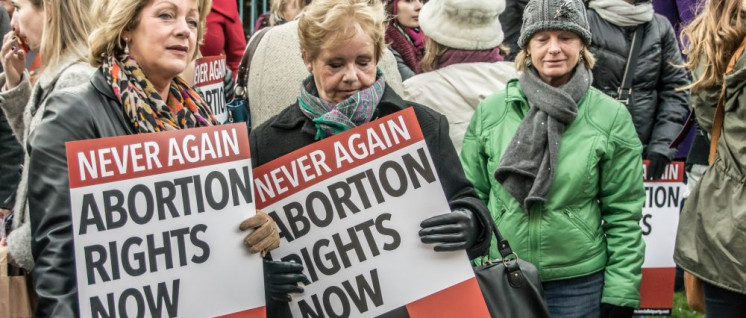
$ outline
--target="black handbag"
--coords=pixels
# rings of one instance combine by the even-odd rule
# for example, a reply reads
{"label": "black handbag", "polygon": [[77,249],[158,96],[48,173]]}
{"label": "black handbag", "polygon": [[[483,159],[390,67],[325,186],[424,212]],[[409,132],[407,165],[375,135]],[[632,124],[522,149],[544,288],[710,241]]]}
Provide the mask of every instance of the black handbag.
{"label": "black handbag", "polygon": [[241,122],[245,122],[250,133],[251,125],[250,104],[248,96],[248,84],[251,61],[260,41],[265,34],[271,27],[267,27],[258,31],[251,37],[242,57],[239,67],[236,81],[235,98],[225,105],[229,116],[225,124]]}
{"label": "black handbag", "polygon": [[494,260],[488,260],[480,266],[474,268],[475,274],[491,317],[510,318],[514,317],[527,318],[549,318],[550,316],[544,300],[542,287],[537,268],[529,262],[519,259],[517,254],[513,252],[507,240],[503,238],[494,222],[490,219],[493,233],[497,239],[498,249],[502,259]]}

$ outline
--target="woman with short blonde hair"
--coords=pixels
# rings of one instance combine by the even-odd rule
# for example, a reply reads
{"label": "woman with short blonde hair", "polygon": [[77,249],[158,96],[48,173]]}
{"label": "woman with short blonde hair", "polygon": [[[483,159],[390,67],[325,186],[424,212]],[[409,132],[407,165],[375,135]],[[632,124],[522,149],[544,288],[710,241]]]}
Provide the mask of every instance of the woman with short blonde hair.
{"label": "woman with short blonde hair", "polygon": [[[471,256],[485,254],[490,231],[485,231],[489,222],[485,205],[479,199],[471,184],[466,180],[447,132],[448,126],[444,116],[424,106],[403,100],[388,86],[382,73],[377,67],[385,48],[384,32],[386,21],[381,2],[377,0],[314,0],[299,18],[298,30],[303,61],[310,74],[300,83],[300,95],[295,102],[250,132],[252,164],[259,166],[313,143],[411,107],[416,115],[447,199],[454,211],[423,220],[419,234],[423,243],[435,243],[435,251],[467,250]],[[288,295],[274,295],[267,303],[268,317],[290,317],[282,313],[290,299]],[[304,290],[296,285],[305,279],[302,264],[278,262],[292,268],[296,275],[293,280],[286,280],[284,290],[295,293]]]}
{"label": "woman with short blonde hair", "polygon": [[[41,121],[45,108],[46,99],[53,92],[77,85],[87,80],[94,70],[85,60],[87,52],[86,38],[94,26],[88,13],[92,0],[70,0],[66,1],[46,0],[18,0],[13,2],[17,8],[11,22],[15,31],[7,34],[3,40],[1,54],[5,73],[0,74],[0,107],[5,113],[18,141],[27,149],[30,137]],[[11,256],[19,266],[31,271],[35,266],[31,248],[30,216],[28,212],[27,197],[30,154],[26,153],[20,182],[16,194],[12,230],[7,240]],[[30,73],[25,69],[26,57],[29,49],[43,57],[38,77],[33,84]]]}
{"label": "woman with short blonde hair", "polygon": [[[100,66],[104,58],[106,57],[124,53],[127,44],[122,35],[126,31],[134,29],[139,22],[137,18],[140,14],[143,8],[153,0],[107,0],[109,4],[104,7],[103,12],[104,16],[108,17],[102,23],[90,36],[88,40],[90,46],[89,57],[89,62],[96,67]],[[205,25],[205,19],[210,10],[212,0],[197,0],[199,21],[196,34],[196,42],[201,44],[206,30]],[[191,58],[196,58],[199,53],[196,49]]]}
{"label": "woman with short blonde hair", "polygon": [[[196,57],[198,44],[204,33],[205,18],[210,8],[210,0],[110,0],[103,10],[102,24],[91,35],[89,60],[99,68],[75,88],[54,93],[48,99],[42,122],[30,142],[29,181],[29,213],[31,217],[31,232],[35,234],[32,244],[37,264],[33,271],[35,288],[39,295],[36,317],[79,317],[79,311],[75,265],[75,259],[70,191],[65,143],[71,141],[178,130],[218,125],[208,104],[179,76]],[[266,213],[258,212],[240,229],[257,228],[244,240],[252,253],[265,252],[278,246],[279,234],[272,220]]]}

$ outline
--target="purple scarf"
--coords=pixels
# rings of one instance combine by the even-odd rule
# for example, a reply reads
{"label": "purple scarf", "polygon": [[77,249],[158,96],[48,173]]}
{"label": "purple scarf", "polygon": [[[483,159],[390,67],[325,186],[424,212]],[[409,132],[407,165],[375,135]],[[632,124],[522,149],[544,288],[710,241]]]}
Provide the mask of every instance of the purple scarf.
{"label": "purple scarf", "polygon": [[440,69],[454,64],[465,63],[473,63],[480,62],[491,63],[503,61],[505,59],[500,55],[500,51],[498,47],[487,50],[477,50],[479,51],[470,50],[448,49],[439,59],[436,69]]}
{"label": "purple scarf", "polygon": [[423,33],[420,28],[410,28],[402,26],[401,27],[408,36],[415,48],[420,51],[425,51],[425,37]]}

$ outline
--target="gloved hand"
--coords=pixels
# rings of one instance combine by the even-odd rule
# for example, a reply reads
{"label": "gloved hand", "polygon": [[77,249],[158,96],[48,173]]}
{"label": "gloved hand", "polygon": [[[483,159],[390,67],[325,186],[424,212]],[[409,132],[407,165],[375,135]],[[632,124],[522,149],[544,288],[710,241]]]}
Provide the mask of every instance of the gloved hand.
{"label": "gloved hand", "polygon": [[649,154],[649,163],[647,171],[647,176],[645,177],[649,180],[660,179],[665,171],[666,165],[671,161],[665,156],[660,154],[654,153]]}
{"label": "gloved hand", "polygon": [[428,218],[420,223],[422,228],[419,233],[422,243],[439,243],[434,248],[435,251],[451,251],[470,248],[478,240],[479,224],[477,219],[472,211],[464,209],[458,209],[452,212]]}
{"label": "gloved hand", "polygon": [[266,254],[266,253],[278,247],[280,242],[279,233],[274,220],[267,214],[260,210],[257,210],[256,214],[242,222],[239,227],[242,232],[248,229],[254,229],[254,231],[246,236],[244,243],[250,247],[250,252],[253,253],[261,252],[263,258]]}
{"label": "gloved hand", "polygon": [[264,272],[265,288],[268,299],[286,303],[291,301],[290,293],[301,293],[305,290],[297,283],[302,283],[306,285],[312,284],[302,272],[304,268],[302,264],[291,262],[273,261],[264,259]]}
{"label": "gloved hand", "polygon": [[605,303],[601,303],[601,318],[631,318],[634,313],[634,308],[630,307],[623,307]]}
{"label": "gloved hand", "polygon": [[235,83],[233,74],[232,70],[228,69],[227,68],[226,73],[224,79],[224,92],[225,100],[226,104],[233,100],[235,92]]}

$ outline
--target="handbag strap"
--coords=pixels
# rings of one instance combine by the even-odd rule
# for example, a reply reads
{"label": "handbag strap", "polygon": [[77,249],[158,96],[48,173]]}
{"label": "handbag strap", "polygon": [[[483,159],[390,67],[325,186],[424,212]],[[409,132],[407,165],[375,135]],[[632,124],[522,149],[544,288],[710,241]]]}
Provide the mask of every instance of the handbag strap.
{"label": "handbag strap", "polygon": [[502,264],[505,266],[507,274],[507,278],[510,285],[515,288],[521,288],[527,284],[527,281],[520,267],[518,255],[511,248],[509,243],[501,234],[493,219],[490,216],[490,226],[494,235],[496,236],[498,251],[502,258]]}
{"label": "handbag strap", "polygon": [[[720,97],[716,109],[713,122],[712,135],[710,143],[709,164],[712,165],[715,159],[717,145],[722,133],[724,117],[724,109],[726,101],[726,87],[725,78],[723,77]],[[738,59],[741,55],[746,47],[746,38],[745,36],[740,45],[734,53],[730,60],[725,73],[726,75],[732,71]]]}
{"label": "handbag strap", "polygon": [[258,31],[251,37],[242,57],[238,70],[235,93],[236,96],[244,97],[248,90],[248,80],[251,63],[254,54],[261,40],[267,31],[273,27],[269,26]]}
{"label": "handbag strap", "polygon": [[647,23],[639,24],[633,35],[632,42],[632,46],[630,50],[621,84],[618,89],[617,99],[625,104],[629,104],[629,99],[632,93],[632,82],[634,78],[634,71],[637,65],[637,62],[642,45],[644,28]]}

